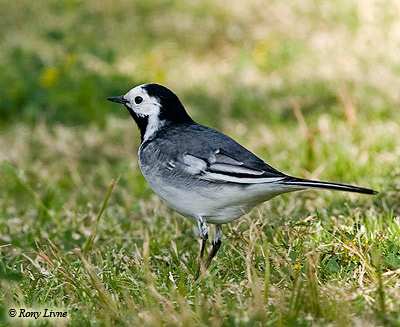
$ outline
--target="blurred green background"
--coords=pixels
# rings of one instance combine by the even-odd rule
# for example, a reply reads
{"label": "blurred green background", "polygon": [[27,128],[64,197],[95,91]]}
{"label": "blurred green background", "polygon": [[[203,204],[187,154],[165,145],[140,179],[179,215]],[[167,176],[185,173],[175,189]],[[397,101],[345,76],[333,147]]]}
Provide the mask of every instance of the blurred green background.
{"label": "blurred green background", "polygon": [[[66,308],[70,319],[65,325],[80,326],[400,326],[400,36],[400,3],[394,0],[314,0],[286,1],[80,0],[0,0],[0,326],[21,325],[28,322],[7,320],[8,308]],[[142,176],[135,156],[141,139],[126,110],[105,100],[110,96],[121,95],[140,83],[160,82],[175,92],[196,121],[227,133],[281,171],[295,176],[361,185],[381,192],[375,197],[336,192],[311,191],[284,195],[257,207],[252,213],[224,227],[224,243],[208,274],[197,284],[193,279],[199,247],[192,223],[167,207],[156,197]],[[97,215],[112,179],[121,176],[100,219]],[[31,325],[51,326],[53,322],[38,320]]]}
{"label": "blurred green background", "polygon": [[219,128],[226,117],[252,123],[261,121],[267,124],[275,121],[293,119],[292,108],[295,100],[300,98],[304,115],[327,112],[340,116],[344,102],[352,100],[361,115],[372,118],[398,118],[400,74],[400,36],[398,18],[399,6],[395,1],[385,1],[384,5],[375,1],[362,2],[338,0],[286,2],[278,1],[209,1],[157,0],[153,1],[69,0],[8,1],[2,0],[0,4],[0,115],[3,126],[14,122],[42,120],[67,124],[104,124],[107,116],[125,114],[105,101],[106,97],[125,93],[130,88],[140,83],[153,82],[164,84],[177,93],[196,118]]}

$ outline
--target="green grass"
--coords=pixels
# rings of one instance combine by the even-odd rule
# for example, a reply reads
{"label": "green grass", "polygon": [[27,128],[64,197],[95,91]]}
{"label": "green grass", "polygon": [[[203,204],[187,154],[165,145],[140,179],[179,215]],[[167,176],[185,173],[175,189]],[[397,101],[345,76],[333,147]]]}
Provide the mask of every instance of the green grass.
{"label": "green grass", "polygon": [[[399,310],[400,226],[398,201],[399,191],[399,158],[386,149],[390,143],[395,145],[400,128],[389,121],[371,124],[366,121],[350,129],[345,121],[329,121],[329,130],[313,127],[313,175],[301,169],[307,164],[307,143],[298,127],[288,129],[285,124],[271,126],[268,147],[250,145],[264,133],[265,126],[259,126],[241,136],[245,143],[275,166],[295,174],[369,186],[381,191],[378,196],[364,196],[325,191],[311,191],[277,197],[234,223],[224,227],[224,244],[209,272],[197,282],[193,278],[199,244],[190,222],[167,208],[151,191],[140,174],[135,157],[138,137],[131,120],[110,119],[104,129],[39,124],[32,129],[20,124],[2,134],[1,197],[1,269],[4,318],[10,308],[63,308],[69,313],[69,324],[83,326],[112,325],[225,325],[306,326],[315,325],[352,326],[357,321],[370,326],[395,325],[400,321]],[[115,186],[102,215],[98,215],[111,181],[120,175],[120,179]],[[47,325],[42,319],[37,325]]]}
{"label": "green grass", "polygon": [[[399,82],[397,16],[395,3],[390,1],[383,6],[342,0],[304,1],[291,4],[278,1],[261,2],[201,1],[91,1],[0,1],[0,288],[0,326],[400,326],[400,113],[398,106]],[[198,281],[194,280],[199,243],[194,225],[164,205],[146,183],[139,170],[136,155],[140,139],[128,112],[105,101],[108,96],[120,95],[141,82],[161,82],[177,92],[196,121],[217,128],[230,135],[278,169],[295,176],[354,184],[381,191],[376,197],[328,191],[311,191],[283,195],[257,207],[253,212],[224,227],[224,242],[209,271]],[[66,310],[68,320],[22,320],[7,317],[11,308]]]}

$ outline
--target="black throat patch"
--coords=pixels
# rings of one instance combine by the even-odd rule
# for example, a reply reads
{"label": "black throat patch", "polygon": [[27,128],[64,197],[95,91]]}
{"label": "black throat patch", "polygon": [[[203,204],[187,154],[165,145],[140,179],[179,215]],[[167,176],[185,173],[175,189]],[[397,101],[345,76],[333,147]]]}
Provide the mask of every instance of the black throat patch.
{"label": "black throat patch", "polygon": [[137,125],[138,126],[141,137],[141,141],[143,142],[144,136],[147,128],[148,122],[148,116],[141,117],[135,114],[132,109],[125,105],[125,106],[128,110],[131,116],[134,120]]}

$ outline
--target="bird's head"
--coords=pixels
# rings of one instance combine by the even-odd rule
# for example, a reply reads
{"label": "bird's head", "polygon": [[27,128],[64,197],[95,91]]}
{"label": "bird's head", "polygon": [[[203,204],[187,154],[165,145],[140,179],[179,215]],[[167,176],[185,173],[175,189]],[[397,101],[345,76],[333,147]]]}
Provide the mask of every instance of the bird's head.
{"label": "bird's head", "polygon": [[154,137],[157,131],[169,124],[176,124],[188,122],[192,122],[192,120],[185,110],[178,97],[166,87],[156,84],[144,84],[135,87],[122,96],[113,97],[107,98],[107,100],[118,103],[124,104],[137,124],[141,134],[142,141],[145,141],[150,138]]}

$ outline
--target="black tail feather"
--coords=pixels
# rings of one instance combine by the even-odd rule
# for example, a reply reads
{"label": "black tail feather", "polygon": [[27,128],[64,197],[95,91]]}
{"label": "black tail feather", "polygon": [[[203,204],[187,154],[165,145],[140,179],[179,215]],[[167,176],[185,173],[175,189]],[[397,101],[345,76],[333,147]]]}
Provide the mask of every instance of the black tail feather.
{"label": "black tail feather", "polygon": [[375,194],[379,193],[374,190],[355,186],[343,184],[318,181],[310,180],[299,178],[289,176],[286,178],[279,182],[281,183],[294,188],[299,187],[299,189],[314,188],[328,189],[332,190],[345,191],[366,194]]}

